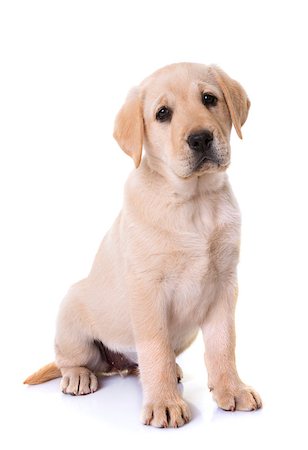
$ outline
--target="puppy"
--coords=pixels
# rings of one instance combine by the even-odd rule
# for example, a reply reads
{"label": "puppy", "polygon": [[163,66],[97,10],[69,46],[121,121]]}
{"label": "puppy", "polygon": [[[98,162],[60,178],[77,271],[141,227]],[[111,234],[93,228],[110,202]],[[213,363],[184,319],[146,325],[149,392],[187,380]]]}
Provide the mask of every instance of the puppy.
{"label": "puppy", "polygon": [[261,399],[255,391],[242,382],[237,372],[235,360],[235,332],[234,317],[237,294],[237,269],[240,241],[240,213],[225,172],[230,163],[230,135],[232,123],[240,139],[242,126],[246,120],[250,104],[244,89],[218,67],[187,63],[171,65],[158,70],[130,92],[116,119],[114,136],[120,146],[134,161],[136,168],[130,175],[125,186],[123,208],[101,244],[88,277],[72,286],[63,301],[58,316],[55,343],[56,363],[49,364],[27,379],[25,383],[36,384],[62,375],[61,388],[64,393],[76,395],[88,394],[98,390],[97,373],[140,373],[144,399],[142,414],[142,423],[159,427],[180,427],[191,419],[191,413],[176,386],[182,372],[176,363],[176,357],[191,344],[201,328],[205,346],[205,362],[208,372],[208,386],[220,408],[231,411],[238,410],[250,411],[261,407]]}

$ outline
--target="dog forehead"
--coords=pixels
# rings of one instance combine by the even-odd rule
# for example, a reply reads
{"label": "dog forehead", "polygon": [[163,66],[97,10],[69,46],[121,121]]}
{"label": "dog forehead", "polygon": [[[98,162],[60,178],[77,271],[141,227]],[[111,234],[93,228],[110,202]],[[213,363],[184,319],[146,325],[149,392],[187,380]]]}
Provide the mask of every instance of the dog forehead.
{"label": "dog forehead", "polygon": [[179,99],[186,96],[190,90],[191,86],[200,82],[205,82],[209,77],[209,66],[193,63],[176,63],[162,68],[158,70],[144,80],[140,86],[143,94],[144,102],[150,101],[151,102],[158,98],[159,96],[171,94]]}

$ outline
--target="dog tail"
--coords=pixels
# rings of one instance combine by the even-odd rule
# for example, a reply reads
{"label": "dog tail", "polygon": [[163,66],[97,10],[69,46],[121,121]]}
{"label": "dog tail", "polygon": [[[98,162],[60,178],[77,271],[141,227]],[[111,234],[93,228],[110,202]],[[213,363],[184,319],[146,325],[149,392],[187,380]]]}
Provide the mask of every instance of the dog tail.
{"label": "dog tail", "polygon": [[46,365],[33,374],[26,378],[24,382],[22,383],[32,385],[43,383],[50,380],[61,377],[61,373],[59,368],[58,368],[54,362]]}

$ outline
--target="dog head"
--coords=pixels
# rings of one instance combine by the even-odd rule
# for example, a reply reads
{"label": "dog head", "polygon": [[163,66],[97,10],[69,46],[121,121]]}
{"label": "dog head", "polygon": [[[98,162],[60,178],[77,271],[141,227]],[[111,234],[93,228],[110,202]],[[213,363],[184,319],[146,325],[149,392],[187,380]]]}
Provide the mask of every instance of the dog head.
{"label": "dog head", "polygon": [[143,145],[147,154],[149,164],[156,168],[167,167],[177,176],[185,178],[193,176],[199,176],[206,172],[215,172],[225,170],[230,163],[230,133],[232,125],[241,139],[241,127],[246,120],[250,104],[249,100],[244,90],[239,83],[232,79],[218,67],[187,63],[179,63],[162,68],[143,81],[139,87],[133,89],[129,94],[126,101],[117,116],[115,124],[114,136],[122,149],[134,159],[137,168],[140,164]]}

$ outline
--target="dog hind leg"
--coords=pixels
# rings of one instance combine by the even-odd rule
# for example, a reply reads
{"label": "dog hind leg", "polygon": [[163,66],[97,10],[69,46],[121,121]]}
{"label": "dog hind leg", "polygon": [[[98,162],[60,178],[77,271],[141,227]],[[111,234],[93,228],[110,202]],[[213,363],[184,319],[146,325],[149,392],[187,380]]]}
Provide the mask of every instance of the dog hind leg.
{"label": "dog hind leg", "polygon": [[98,381],[94,372],[101,371],[105,369],[100,352],[91,333],[91,322],[85,309],[82,303],[70,293],[69,293],[62,306],[58,317],[56,337],[55,340],[56,364],[62,373],[61,388],[63,393],[74,395],[82,395],[91,393],[96,391],[98,387]]}

